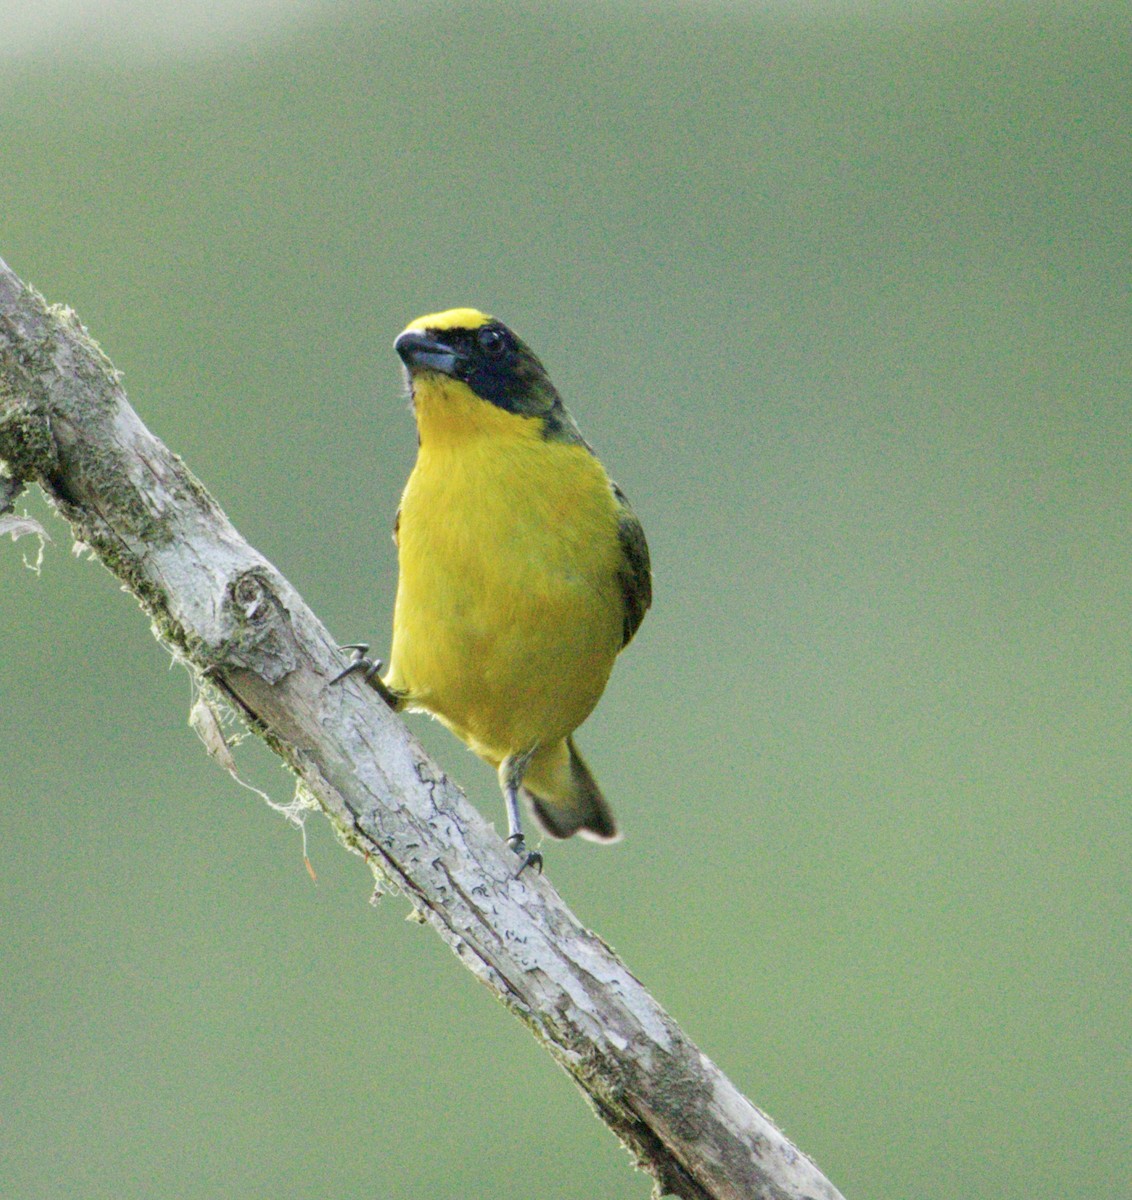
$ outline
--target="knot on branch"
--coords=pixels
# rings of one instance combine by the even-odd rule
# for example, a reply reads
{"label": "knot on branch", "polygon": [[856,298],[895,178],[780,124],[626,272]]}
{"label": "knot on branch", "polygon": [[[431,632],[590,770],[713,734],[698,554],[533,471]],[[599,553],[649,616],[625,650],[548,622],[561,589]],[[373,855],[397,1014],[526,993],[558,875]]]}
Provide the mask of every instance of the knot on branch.
{"label": "knot on branch", "polygon": [[262,565],[241,572],[228,585],[223,606],[226,626],[232,630],[219,650],[219,665],[250,670],[273,686],[297,667],[299,659],[290,612],[280,598],[271,571]]}

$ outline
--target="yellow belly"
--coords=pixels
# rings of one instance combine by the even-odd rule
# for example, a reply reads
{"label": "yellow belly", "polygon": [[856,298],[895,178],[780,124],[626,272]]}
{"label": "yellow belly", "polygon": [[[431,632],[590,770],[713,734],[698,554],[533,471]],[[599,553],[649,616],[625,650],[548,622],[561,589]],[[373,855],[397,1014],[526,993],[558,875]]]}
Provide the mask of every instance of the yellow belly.
{"label": "yellow belly", "polygon": [[481,756],[496,765],[508,754],[565,738],[589,715],[604,689],[621,643],[623,603],[617,573],[620,562],[616,503],[602,465],[581,446],[546,441],[539,437],[506,441],[483,437],[454,447],[422,448],[402,500],[399,530],[400,568],[388,684],[406,695],[409,706],[433,713]]}

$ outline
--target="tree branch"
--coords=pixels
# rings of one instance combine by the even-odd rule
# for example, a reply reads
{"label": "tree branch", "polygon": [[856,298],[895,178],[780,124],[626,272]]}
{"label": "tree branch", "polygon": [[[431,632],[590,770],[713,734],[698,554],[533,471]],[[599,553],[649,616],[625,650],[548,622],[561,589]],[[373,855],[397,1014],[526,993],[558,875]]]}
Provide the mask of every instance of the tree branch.
{"label": "tree branch", "polygon": [[546,879],[528,871],[516,880],[514,855],[373,692],[355,681],[327,686],[343,662],[332,638],[284,577],[242,539],[187,467],[146,429],[127,401],[118,374],[69,309],[49,306],[0,263],[0,512],[31,481],[37,482],[74,531],[136,595],[165,644],[244,716],[301,779],[343,840],[404,894],[462,961],[529,1029],[573,1079],[663,1192],[691,1199],[837,1200],[839,1193],[686,1037],[601,939],[581,926]]}

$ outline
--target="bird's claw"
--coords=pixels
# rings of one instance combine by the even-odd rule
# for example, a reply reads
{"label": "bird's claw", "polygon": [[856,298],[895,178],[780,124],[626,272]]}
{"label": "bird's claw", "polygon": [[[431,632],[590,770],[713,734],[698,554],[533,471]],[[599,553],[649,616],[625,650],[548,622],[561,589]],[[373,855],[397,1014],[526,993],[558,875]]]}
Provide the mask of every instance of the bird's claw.
{"label": "bird's claw", "polygon": [[354,656],[348,665],[330,680],[331,687],[351,675],[360,673],[363,681],[377,691],[391,708],[398,708],[396,698],[380,678],[380,673],[383,667],[382,661],[368,658],[369,645],[362,643],[339,646],[339,650],[352,652]]}
{"label": "bird's claw", "polygon": [[543,855],[538,851],[528,851],[525,844],[523,833],[518,833],[510,836],[506,839],[509,847],[518,855],[524,859],[513,877],[518,879],[529,866],[534,869],[541,875],[543,871]]}
{"label": "bird's claw", "polygon": [[368,683],[379,673],[383,665],[380,660],[374,660],[368,657],[369,645],[364,643],[341,645],[339,650],[352,652],[353,656],[349,664],[329,681],[332,686],[351,674],[362,673],[364,681]]}

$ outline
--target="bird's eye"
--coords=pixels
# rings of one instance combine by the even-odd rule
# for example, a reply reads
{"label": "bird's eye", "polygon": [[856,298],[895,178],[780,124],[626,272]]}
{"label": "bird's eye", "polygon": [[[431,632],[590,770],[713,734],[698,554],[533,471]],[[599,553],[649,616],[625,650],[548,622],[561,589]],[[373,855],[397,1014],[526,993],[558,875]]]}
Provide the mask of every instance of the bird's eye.
{"label": "bird's eye", "polygon": [[486,326],[479,331],[478,336],[479,345],[489,356],[496,357],[500,356],[506,349],[506,338],[503,332],[496,327]]}

